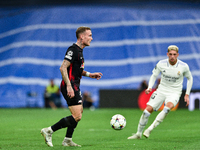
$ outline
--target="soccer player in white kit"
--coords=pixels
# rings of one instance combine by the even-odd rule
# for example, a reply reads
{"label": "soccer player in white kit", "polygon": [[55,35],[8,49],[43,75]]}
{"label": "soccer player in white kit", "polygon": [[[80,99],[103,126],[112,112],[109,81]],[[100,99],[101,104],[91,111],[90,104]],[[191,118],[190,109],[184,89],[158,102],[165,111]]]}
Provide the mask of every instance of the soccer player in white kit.
{"label": "soccer player in white kit", "polygon": [[168,59],[160,60],[157,64],[155,68],[153,69],[152,74],[150,78],[148,87],[145,91],[146,95],[150,93],[158,75],[161,73],[161,81],[156,91],[152,94],[148,103],[139,121],[139,122],[137,131],[138,132],[127,138],[130,139],[140,139],[142,135],[143,130],[145,127],[152,112],[158,110],[164,102],[165,104],[164,108],[157,116],[152,124],[144,131],[143,135],[147,138],[150,136],[151,131],[161,123],[170,111],[170,110],[176,106],[179,101],[182,92],[183,80],[185,76],[187,79],[187,87],[186,92],[184,98],[187,107],[189,104],[189,96],[192,86],[193,82],[193,78],[189,69],[189,66],[185,63],[178,59],[177,58],[179,55],[178,51],[179,51],[178,47],[175,45],[170,45],[168,48],[168,54],[167,52]]}

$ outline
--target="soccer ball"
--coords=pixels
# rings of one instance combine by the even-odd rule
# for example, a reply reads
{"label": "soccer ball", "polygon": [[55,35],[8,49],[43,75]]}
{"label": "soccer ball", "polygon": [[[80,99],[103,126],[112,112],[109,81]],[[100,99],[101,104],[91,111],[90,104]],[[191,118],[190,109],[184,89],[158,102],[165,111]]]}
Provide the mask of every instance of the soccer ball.
{"label": "soccer ball", "polygon": [[110,121],[110,124],[113,129],[119,130],[123,129],[126,125],[126,121],[125,117],[119,114],[117,114],[113,116]]}

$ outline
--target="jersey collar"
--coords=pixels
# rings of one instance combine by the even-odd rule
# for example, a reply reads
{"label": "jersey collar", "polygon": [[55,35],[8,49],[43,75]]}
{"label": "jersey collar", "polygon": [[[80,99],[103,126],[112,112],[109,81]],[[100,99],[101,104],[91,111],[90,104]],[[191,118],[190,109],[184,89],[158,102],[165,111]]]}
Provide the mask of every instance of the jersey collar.
{"label": "jersey collar", "polygon": [[84,50],[80,48],[77,44],[73,43],[74,46],[78,48],[76,49],[80,49],[78,50],[82,52]]}
{"label": "jersey collar", "polygon": [[177,68],[175,67],[178,67],[179,63],[179,59],[178,58],[176,64],[172,65],[169,63],[169,59],[168,58],[167,64],[168,68],[170,66]]}

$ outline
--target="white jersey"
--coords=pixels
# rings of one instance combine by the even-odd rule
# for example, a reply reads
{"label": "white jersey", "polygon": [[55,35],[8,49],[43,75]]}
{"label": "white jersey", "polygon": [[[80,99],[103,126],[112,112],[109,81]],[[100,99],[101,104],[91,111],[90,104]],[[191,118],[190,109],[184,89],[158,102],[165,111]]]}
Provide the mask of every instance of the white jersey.
{"label": "white jersey", "polygon": [[156,66],[153,70],[152,73],[153,73],[151,78],[149,79],[152,81],[149,81],[149,88],[152,88],[154,83],[157,76],[161,73],[161,80],[159,85],[157,91],[167,93],[176,93],[180,94],[182,93],[183,81],[184,77],[185,77],[192,82],[187,85],[187,90],[186,94],[190,95],[189,94],[192,86],[193,79],[188,65],[180,60],[177,60],[177,62],[175,65],[171,65],[168,60],[169,59],[165,59],[159,61]]}

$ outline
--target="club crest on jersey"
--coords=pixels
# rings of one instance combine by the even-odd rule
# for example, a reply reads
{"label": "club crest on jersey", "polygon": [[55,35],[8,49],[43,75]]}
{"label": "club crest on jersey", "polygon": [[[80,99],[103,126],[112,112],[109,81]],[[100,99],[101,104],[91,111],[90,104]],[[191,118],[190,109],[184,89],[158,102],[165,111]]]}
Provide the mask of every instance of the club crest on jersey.
{"label": "club crest on jersey", "polygon": [[83,62],[80,68],[83,68],[84,70],[84,64]]}
{"label": "club crest on jersey", "polygon": [[177,75],[180,75],[181,73],[182,72],[178,71]]}

